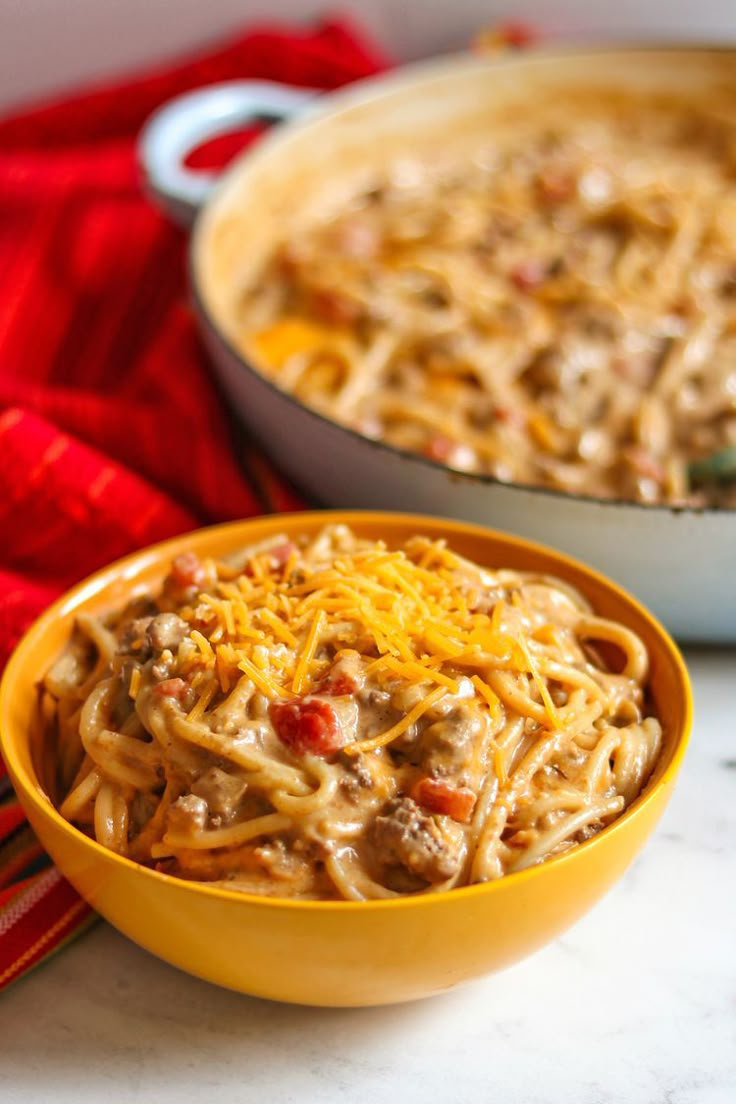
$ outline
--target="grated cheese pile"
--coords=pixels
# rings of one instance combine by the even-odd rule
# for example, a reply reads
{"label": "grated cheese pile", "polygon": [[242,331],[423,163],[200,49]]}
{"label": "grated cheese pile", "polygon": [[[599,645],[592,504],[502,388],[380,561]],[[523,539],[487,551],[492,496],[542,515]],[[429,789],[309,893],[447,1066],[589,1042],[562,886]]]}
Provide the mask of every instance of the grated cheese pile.
{"label": "grated cheese pile", "polygon": [[199,719],[218,692],[227,695],[246,677],[270,700],[287,699],[315,692],[342,649],[353,649],[369,659],[366,672],[379,682],[401,679],[412,685],[427,685],[427,693],[392,729],[370,740],[360,741],[345,749],[349,753],[370,750],[390,742],[447,693],[459,693],[458,674],[466,664],[478,671],[469,679],[481,704],[498,717],[501,711],[500,700],[482,676],[483,657],[503,663],[504,669],[533,676],[551,728],[558,725],[557,713],[524,638],[511,636],[501,625],[505,601],[497,601],[491,615],[473,611],[482,587],[481,574],[445,547],[444,542],[414,537],[404,549],[392,551],[379,542],[347,554],[338,553],[328,565],[310,565],[294,547],[284,565],[275,567],[268,551],[253,555],[239,571],[214,561],[205,564],[215,584],[199,594],[197,605],[178,611],[193,628],[178,649],[177,665],[198,695],[189,717]]}

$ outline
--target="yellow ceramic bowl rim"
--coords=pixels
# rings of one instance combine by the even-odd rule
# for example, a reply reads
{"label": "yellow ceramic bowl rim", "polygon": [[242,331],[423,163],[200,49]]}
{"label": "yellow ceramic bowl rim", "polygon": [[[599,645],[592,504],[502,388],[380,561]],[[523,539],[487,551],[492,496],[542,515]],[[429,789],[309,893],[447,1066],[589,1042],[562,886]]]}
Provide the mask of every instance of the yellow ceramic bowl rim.
{"label": "yellow ceramic bowl rim", "polygon": [[[53,602],[28,629],[14,649],[0,682],[0,750],[17,791],[35,810],[103,860],[159,882],[181,884],[196,893],[227,900],[237,900],[263,908],[316,911],[345,910],[396,910],[426,906],[494,892],[495,888],[512,880],[518,884],[539,875],[540,870],[575,861],[576,855],[618,832],[650,804],[661,790],[673,782],[686,751],[692,725],[693,701],[688,671],[677,645],[661,623],[629,592],[583,562],[540,543],[480,525],[429,515],[387,511],[335,510],[315,510],[276,515],[266,515],[195,529],[146,547],[117,560],[88,576]],[[298,532],[300,524],[319,518],[326,524],[412,524],[419,532],[423,524],[441,525],[446,533],[487,537],[512,547],[554,558],[562,576],[568,567],[580,572],[629,605],[647,622],[675,670],[684,693],[684,710],[669,763],[655,783],[649,785],[622,815],[596,835],[559,856],[523,870],[506,874],[500,880],[456,888],[448,892],[364,901],[307,900],[251,894],[166,875],[105,848],[63,818],[43,792],[40,781],[25,770],[16,755],[11,736],[10,704],[16,673],[31,661],[35,647],[57,615],[83,603],[116,576],[134,575],[142,565],[164,561],[189,537],[216,536],[241,529],[246,540],[248,526],[279,518],[284,527]]]}

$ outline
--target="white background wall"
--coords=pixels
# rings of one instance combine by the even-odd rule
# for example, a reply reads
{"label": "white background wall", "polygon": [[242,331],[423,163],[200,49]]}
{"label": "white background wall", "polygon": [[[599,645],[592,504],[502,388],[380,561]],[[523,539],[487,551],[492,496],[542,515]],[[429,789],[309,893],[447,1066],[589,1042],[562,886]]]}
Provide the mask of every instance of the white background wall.
{"label": "white background wall", "polygon": [[327,10],[348,11],[399,57],[411,57],[463,46],[477,27],[508,18],[529,20],[557,36],[609,34],[666,38],[688,36],[703,38],[736,37],[736,0],[326,0],[131,0],[0,0],[0,105],[5,107],[196,47],[200,43],[219,38],[255,19],[306,20]]}

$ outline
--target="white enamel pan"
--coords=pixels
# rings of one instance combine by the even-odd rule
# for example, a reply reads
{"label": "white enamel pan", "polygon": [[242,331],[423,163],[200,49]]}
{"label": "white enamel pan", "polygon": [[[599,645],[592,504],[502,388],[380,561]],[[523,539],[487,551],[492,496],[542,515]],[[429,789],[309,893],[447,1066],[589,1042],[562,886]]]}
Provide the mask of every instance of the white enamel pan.
{"label": "white enamel pan", "polygon": [[[320,209],[338,202],[399,156],[440,148],[443,135],[455,137],[503,116],[504,106],[533,95],[542,99],[554,89],[585,86],[644,88],[698,97],[712,88],[736,88],[736,52],[714,48],[607,47],[508,55],[497,59],[455,58],[417,65],[324,95],[263,82],[234,82],[195,91],[166,105],[148,123],[141,137],[141,160],[150,191],[179,223],[193,224],[190,255],[193,298],[203,334],[222,387],[243,423],[289,477],[318,503],[338,507],[392,508],[468,519],[546,542],[581,558],[621,582],[651,607],[680,639],[704,642],[736,642],[736,511],[627,504],[501,483],[488,476],[456,473],[435,462],[366,438],[319,415],[271,384],[238,352],[232,315],[239,296],[274,245]],[[280,122],[253,149],[237,159],[220,178],[185,167],[186,155],[203,141],[256,119]]]}

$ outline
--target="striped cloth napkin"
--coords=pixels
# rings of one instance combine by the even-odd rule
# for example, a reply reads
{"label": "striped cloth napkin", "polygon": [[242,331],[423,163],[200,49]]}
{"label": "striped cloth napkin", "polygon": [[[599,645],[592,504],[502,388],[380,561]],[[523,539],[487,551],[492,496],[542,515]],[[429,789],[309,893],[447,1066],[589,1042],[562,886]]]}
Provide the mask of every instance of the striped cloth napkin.
{"label": "striped cloth napkin", "polygon": [[[175,94],[213,81],[253,77],[328,89],[379,70],[386,60],[343,21],[329,21],[308,30],[256,29],[223,47],[163,70],[0,121],[0,532],[0,662],[4,662],[21,632],[59,592],[104,563],[149,543],[202,524],[299,506],[298,498],[248,442],[237,440],[215,391],[187,303],[184,269],[185,238],[142,196],[136,167],[135,136],[150,111]],[[0,761],[0,990],[89,926],[94,915],[48,861],[25,820]],[[209,149],[208,158],[221,160],[255,135],[253,130]]]}

